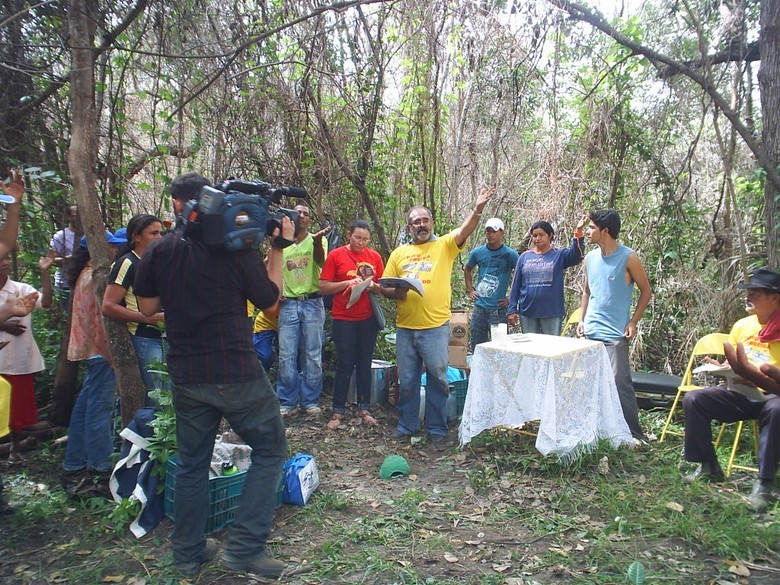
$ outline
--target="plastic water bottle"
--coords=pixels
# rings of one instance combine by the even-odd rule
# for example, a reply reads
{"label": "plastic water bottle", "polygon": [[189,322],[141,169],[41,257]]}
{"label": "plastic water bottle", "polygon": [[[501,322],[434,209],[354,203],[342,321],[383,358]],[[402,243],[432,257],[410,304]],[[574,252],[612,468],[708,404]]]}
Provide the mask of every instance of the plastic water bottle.
{"label": "plastic water bottle", "polygon": [[222,463],[222,476],[226,476],[237,475],[238,471],[237,467],[232,463],[228,461]]}

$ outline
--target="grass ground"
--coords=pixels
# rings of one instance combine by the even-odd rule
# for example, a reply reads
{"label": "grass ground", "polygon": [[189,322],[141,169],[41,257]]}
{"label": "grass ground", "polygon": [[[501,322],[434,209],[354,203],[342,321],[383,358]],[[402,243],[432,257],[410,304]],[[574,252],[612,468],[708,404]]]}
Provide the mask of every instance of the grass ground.
{"label": "grass ground", "polygon": [[[397,444],[387,438],[395,420],[391,409],[377,411],[380,424],[370,429],[352,418],[340,431],[325,431],[326,413],[316,420],[296,414],[287,424],[291,455],[301,450],[315,455],[323,483],[307,507],[280,507],[270,546],[275,556],[289,563],[289,570],[279,581],[294,584],[336,583],[439,584],[626,583],[630,565],[643,567],[647,583],[780,584],[780,504],[761,515],[750,514],[745,504],[752,482],[752,474],[737,471],[723,485],[689,484],[682,482],[681,439],[674,437],[664,443],[652,443],[642,450],[612,449],[604,444],[568,466],[538,454],[528,436],[505,432],[485,432],[463,451],[452,445],[443,452],[424,442]],[[167,538],[172,525],[167,519],[147,537],[136,541],[120,521],[124,515],[104,499],[71,500],[58,485],[62,452],[49,444],[32,453],[25,468],[3,468],[11,501],[20,509],[16,516],[0,519],[0,584],[74,583],[172,584],[183,582],[172,566]],[[408,459],[413,473],[407,479],[380,480],[378,470],[386,455],[398,452]],[[258,578],[232,573],[212,562],[197,582],[226,584],[264,582]],[[659,435],[663,414],[642,413],[645,428]]]}

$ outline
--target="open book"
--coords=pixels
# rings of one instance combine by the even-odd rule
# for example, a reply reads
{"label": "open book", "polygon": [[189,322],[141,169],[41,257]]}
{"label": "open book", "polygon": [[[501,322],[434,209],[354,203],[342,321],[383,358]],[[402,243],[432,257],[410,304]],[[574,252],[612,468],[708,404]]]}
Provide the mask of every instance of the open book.
{"label": "open book", "polygon": [[379,280],[381,285],[386,288],[395,288],[409,290],[413,290],[422,296],[424,293],[424,289],[421,281],[415,278],[401,277],[384,277]]}
{"label": "open book", "polygon": [[766,397],[762,391],[756,386],[748,385],[740,382],[741,378],[728,364],[720,365],[719,364],[705,363],[692,370],[693,373],[706,373],[711,374],[717,377],[724,378],[726,387],[730,390],[742,394],[752,400],[761,401],[765,401]]}

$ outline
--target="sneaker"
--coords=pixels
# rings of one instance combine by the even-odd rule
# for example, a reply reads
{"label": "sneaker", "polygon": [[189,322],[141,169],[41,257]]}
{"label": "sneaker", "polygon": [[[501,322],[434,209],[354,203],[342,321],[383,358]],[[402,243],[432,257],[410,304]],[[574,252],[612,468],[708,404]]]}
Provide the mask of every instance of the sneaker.
{"label": "sneaker", "polygon": [[182,562],[175,562],[174,564],[177,570],[184,576],[188,578],[193,578],[198,576],[204,565],[216,558],[219,548],[218,542],[211,538],[206,538],[206,545],[200,561]]}
{"label": "sneaker", "polygon": [[773,490],[771,481],[764,481],[757,479],[754,484],[753,490],[748,497],[748,505],[751,510],[758,513],[763,512],[767,507],[778,499],[778,494]]}
{"label": "sneaker", "polygon": [[394,440],[401,440],[408,439],[412,435],[405,433],[399,429],[397,429],[391,433],[390,438]]}
{"label": "sneaker", "polygon": [[281,406],[280,409],[280,413],[282,417],[287,417],[291,415],[296,411],[296,407],[291,407]]}
{"label": "sneaker", "polygon": [[284,570],[286,566],[284,562],[277,560],[270,556],[267,552],[264,551],[254,557],[244,559],[238,558],[228,552],[223,552],[221,559],[222,564],[229,569],[251,573],[259,575],[274,576],[280,575]]}
{"label": "sneaker", "polygon": [[691,483],[696,481],[717,482],[724,481],[725,478],[722,470],[717,462],[713,465],[708,463],[703,463],[698,466],[696,470],[689,474],[683,476],[684,481]]}
{"label": "sneaker", "polygon": [[306,415],[311,416],[313,416],[320,415],[322,411],[320,407],[317,405],[312,405],[308,406],[303,409]]}
{"label": "sneaker", "polygon": [[446,442],[447,436],[445,435],[439,435],[429,434],[428,441],[432,444],[442,444]]}

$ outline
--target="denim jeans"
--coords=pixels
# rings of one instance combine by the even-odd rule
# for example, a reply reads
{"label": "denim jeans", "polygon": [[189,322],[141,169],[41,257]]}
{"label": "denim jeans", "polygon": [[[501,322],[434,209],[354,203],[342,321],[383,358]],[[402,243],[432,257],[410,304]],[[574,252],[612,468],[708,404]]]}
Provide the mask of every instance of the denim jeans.
{"label": "denim jeans", "polygon": [[274,344],[277,338],[277,332],[272,330],[264,330],[253,334],[254,349],[265,371],[268,372],[273,365],[274,351]]}
{"label": "denim jeans", "polygon": [[444,436],[448,433],[446,404],[449,394],[449,386],[447,378],[448,356],[448,346],[450,334],[449,322],[439,327],[429,329],[417,330],[398,328],[396,334],[396,353],[399,376],[400,396],[398,407],[399,419],[397,429],[402,433],[411,434],[419,430],[420,388],[422,365],[426,367],[427,379],[425,398],[425,415],[426,429],[429,434]]}
{"label": "denim jeans", "polygon": [[104,473],[112,469],[111,455],[113,451],[113,444],[111,428],[111,419],[116,382],[115,372],[103,357],[94,357],[85,361],[87,370],[71,416],[63,468],[67,473],[86,469]]}
{"label": "denim jeans", "polygon": [[131,339],[135,350],[143,383],[147,391],[157,389],[161,389],[164,383],[163,376],[151,373],[147,370],[154,363],[153,367],[159,369],[160,363],[164,363],[163,344],[162,339],[157,339],[131,335]]}
{"label": "denim jeans", "polygon": [[344,413],[351,375],[354,369],[356,378],[356,392],[358,409],[368,409],[371,401],[372,372],[371,370],[373,353],[376,343],[378,328],[375,318],[372,316],[367,319],[356,321],[333,319],[332,326],[332,332],[337,354],[337,363],[334,380],[334,391],[332,408],[334,412]]}
{"label": "denim jeans", "polygon": [[562,324],[562,317],[542,318],[537,318],[527,317],[520,315],[520,321],[523,334],[524,333],[546,334],[547,335],[560,336]]}
{"label": "denim jeans", "polygon": [[279,368],[277,386],[277,394],[282,407],[293,408],[299,405],[303,408],[318,405],[323,383],[322,372],[322,349],[325,314],[322,298],[316,298],[303,301],[287,300],[281,304],[279,316]]}
{"label": "denim jeans", "polygon": [[190,384],[173,386],[173,400],[176,417],[176,429],[179,453],[177,461],[175,499],[176,520],[171,538],[174,560],[181,563],[199,561],[202,557],[206,541],[204,535],[209,509],[209,470],[216,433],[223,416],[239,436],[252,448],[251,462],[234,520],[230,527],[226,550],[237,558],[246,559],[256,556],[264,551],[272,523],[277,491],[287,450],[284,428],[277,399],[266,376],[263,372],[261,378],[250,382],[227,384]]}
{"label": "denim jeans", "polygon": [[506,309],[487,309],[474,305],[471,315],[471,323],[470,332],[471,336],[470,345],[470,350],[473,354],[475,345],[489,341],[490,324],[507,323]]}

